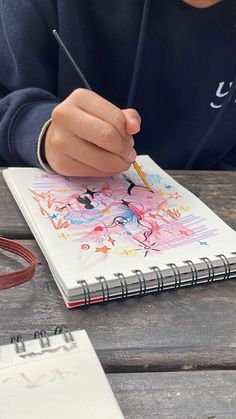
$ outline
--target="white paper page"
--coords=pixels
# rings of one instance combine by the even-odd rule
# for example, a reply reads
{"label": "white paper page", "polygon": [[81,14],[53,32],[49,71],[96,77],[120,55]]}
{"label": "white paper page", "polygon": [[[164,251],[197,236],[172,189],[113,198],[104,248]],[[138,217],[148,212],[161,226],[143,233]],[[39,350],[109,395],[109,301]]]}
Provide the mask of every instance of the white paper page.
{"label": "white paper page", "polygon": [[179,266],[183,265],[183,260],[192,260],[197,264],[202,256],[214,260],[218,254],[224,253],[228,258],[236,249],[236,233],[229,227],[195,196],[176,182],[147,156],[139,156],[137,160],[141,166],[155,194],[147,191],[133,167],[126,174],[107,179],[75,178],[67,178],[57,175],[52,175],[38,169],[8,169],[4,175],[18,203],[45,255],[65,292],[75,289],[79,280],[84,279],[89,284],[97,283],[96,276],[105,276],[107,280],[114,277],[113,273],[122,272],[126,276],[132,275],[132,269],[139,269],[147,273],[150,266],[157,265],[162,271],[170,262]]}
{"label": "white paper page", "polygon": [[76,342],[66,343],[62,335],[50,337],[51,346],[42,350],[38,340],[26,342],[26,352],[17,354],[13,344],[0,347],[0,385],[1,389],[0,400],[0,417],[6,419],[23,419],[32,417],[36,419],[48,418],[53,419],[64,419],[71,416],[86,419],[122,419],[123,416],[89,339],[85,331],[71,332]]}

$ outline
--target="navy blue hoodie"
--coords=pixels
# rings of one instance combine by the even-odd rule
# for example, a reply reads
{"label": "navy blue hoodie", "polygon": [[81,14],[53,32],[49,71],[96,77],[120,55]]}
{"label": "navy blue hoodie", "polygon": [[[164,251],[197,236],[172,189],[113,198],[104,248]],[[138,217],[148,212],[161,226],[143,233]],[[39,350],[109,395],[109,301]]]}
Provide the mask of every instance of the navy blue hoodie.
{"label": "navy blue hoodie", "polygon": [[236,70],[236,34],[230,0],[226,0],[206,9],[197,9],[186,4],[181,0],[101,0],[0,0],[0,146],[1,164],[39,166],[36,150],[39,133],[43,125],[50,117],[53,108],[77,87],[84,87],[64,53],[59,49],[51,30],[56,28],[94,91],[120,107],[132,106],[138,110],[142,117],[142,132],[136,136],[136,149],[138,153],[148,154],[164,168],[236,169],[236,97],[232,92]]}

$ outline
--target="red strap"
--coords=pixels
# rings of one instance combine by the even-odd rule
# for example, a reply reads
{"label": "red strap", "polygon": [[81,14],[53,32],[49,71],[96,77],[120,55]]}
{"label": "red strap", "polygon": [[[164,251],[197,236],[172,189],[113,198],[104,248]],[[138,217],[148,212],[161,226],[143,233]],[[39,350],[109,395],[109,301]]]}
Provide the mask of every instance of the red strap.
{"label": "red strap", "polygon": [[29,266],[22,269],[5,273],[0,273],[0,290],[16,286],[29,280],[32,278],[35,272],[37,261],[35,254],[28,248],[21,244],[12,240],[0,237],[0,248],[20,256],[25,260],[26,260]]}

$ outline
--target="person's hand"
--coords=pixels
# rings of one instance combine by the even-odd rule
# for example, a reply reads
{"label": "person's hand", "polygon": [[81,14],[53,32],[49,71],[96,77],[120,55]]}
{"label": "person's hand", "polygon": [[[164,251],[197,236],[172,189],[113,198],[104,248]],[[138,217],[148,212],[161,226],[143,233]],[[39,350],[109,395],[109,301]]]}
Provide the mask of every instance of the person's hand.
{"label": "person's hand", "polygon": [[54,171],[60,174],[71,176],[109,176],[127,170],[136,157],[136,153],[133,147],[134,143],[132,135],[139,131],[141,122],[139,114],[133,109],[122,110],[117,107],[93,92],[83,89],[77,89],[64,101],[53,109],[52,116],[52,121],[47,131],[45,139],[45,156],[48,163]]}

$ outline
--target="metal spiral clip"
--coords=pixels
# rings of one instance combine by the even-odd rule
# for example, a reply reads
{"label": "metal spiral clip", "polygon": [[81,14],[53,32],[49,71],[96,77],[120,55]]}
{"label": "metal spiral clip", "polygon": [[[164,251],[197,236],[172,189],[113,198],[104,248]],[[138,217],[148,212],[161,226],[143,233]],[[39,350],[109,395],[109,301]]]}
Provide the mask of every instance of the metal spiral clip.
{"label": "metal spiral clip", "polygon": [[126,279],[123,273],[116,273],[113,275],[119,279],[122,293],[121,296],[122,301],[126,300],[128,296],[128,287]]}
{"label": "metal spiral clip", "polygon": [[34,339],[38,339],[42,348],[45,348],[50,347],[50,341],[47,332],[44,330],[38,331],[40,330],[36,330],[34,334]]}
{"label": "metal spiral clip", "polygon": [[55,335],[62,334],[63,334],[64,338],[66,342],[67,343],[75,341],[70,330],[67,326],[63,325],[60,326],[56,326],[54,333]]}
{"label": "metal spiral clip", "polygon": [[183,263],[187,264],[189,266],[192,276],[191,286],[197,285],[198,279],[198,272],[195,265],[192,260],[184,260]]}
{"label": "metal spiral clip", "polygon": [[[47,348],[51,346],[50,339],[46,331],[44,330],[38,331],[40,330],[35,330],[34,335],[34,339],[39,340],[41,348]],[[70,330],[67,326],[63,325],[59,326],[56,326],[54,333],[54,335],[57,335],[62,334],[64,337],[66,343],[74,342],[74,339]],[[26,352],[25,342],[22,336],[20,335],[15,335],[17,336],[12,336],[10,342],[15,345],[15,347],[16,353],[21,354],[25,352]]]}
{"label": "metal spiral clip", "polygon": [[162,274],[160,269],[158,269],[160,268],[156,266],[152,266],[148,268],[155,272],[157,283],[157,290],[156,292],[158,293],[163,291],[164,289],[163,275]]}
{"label": "metal spiral clip", "polygon": [[106,278],[103,276],[99,276],[95,278],[97,279],[96,280],[100,282],[102,293],[102,297],[103,299],[102,304],[105,304],[109,302],[110,297],[109,292],[109,287]]}
{"label": "metal spiral clip", "polygon": [[18,336],[12,336],[11,339],[11,343],[15,345],[15,349],[17,353],[22,353],[26,351],[24,340],[22,336],[20,335],[16,335]]}
{"label": "metal spiral clip", "polygon": [[206,263],[206,264],[208,272],[208,278],[207,283],[213,282],[215,276],[215,272],[214,267],[212,263],[209,258],[205,257],[199,259],[202,260]]}
{"label": "metal spiral clip", "polygon": [[146,280],[144,275],[142,271],[138,269],[136,270],[131,271],[135,274],[138,279],[140,289],[139,291],[139,295],[142,296],[146,294]]}
{"label": "metal spiral clip", "polygon": [[90,305],[91,301],[91,299],[90,290],[88,285],[86,281],[84,280],[80,280],[82,281],[77,281],[78,284],[81,285],[82,289],[83,289],[84,297],[84,307],[80,307],[82,308],[86,308]]}
{"label": "metal spiral clip", "polygon": [[225,280],[229,279],[231,271],[230,265],[228,260],[226,256],[223,254],[218,254],[220,255],[215,255],[219,258],[220,258],[223,263],[225,270],[225,272],[223,280]]}

